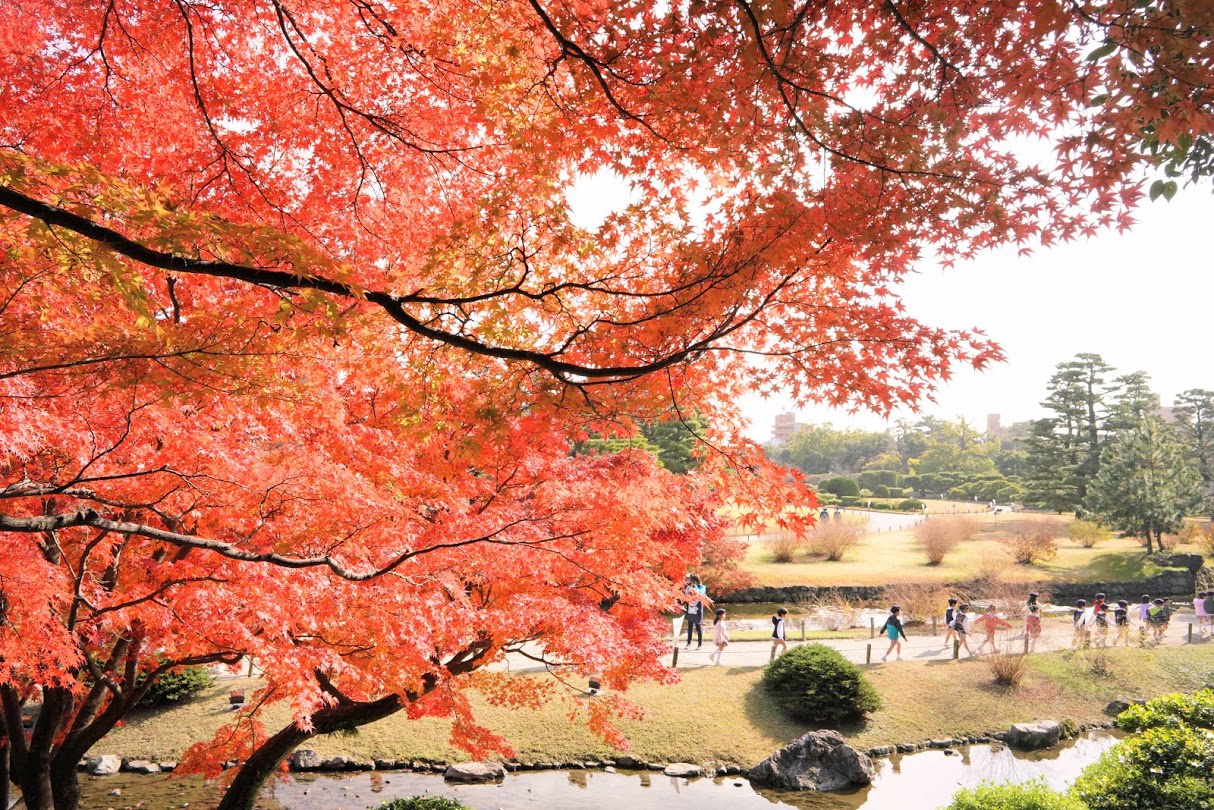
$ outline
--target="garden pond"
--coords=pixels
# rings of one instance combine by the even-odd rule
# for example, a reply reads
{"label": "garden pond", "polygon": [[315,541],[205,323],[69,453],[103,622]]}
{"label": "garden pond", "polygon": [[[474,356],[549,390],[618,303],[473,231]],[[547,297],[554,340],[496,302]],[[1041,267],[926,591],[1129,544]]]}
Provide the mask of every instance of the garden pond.
{"label": "garden pond", "polygon": [[[933,810],[946,806],[957,789],[990,782],[1017,782],[1042,778],[1054,789],[1066,787],[1119,738],[1114,732],[1096,731],[1042,752],[1021,753],[996,745],[959,746],[954,754],[931,750],[874,760],[878,771],[874,785],[848,793],[802,793],[753,789],[747,780],[734,777],[690,779],[669,777],[657,772],[571,770],[557,771],[525,771],[508,774],[503,782],[484,785],[447,784],[440,775],[395,771],[330,774],[294,774],[267,787],[258,806],[267,810],[359,810],[376,807],[393,798],[427,794],[450,796],[477,810],[544,808],[569,810],[757,810],[761,808],[798,808],[802,810]],[[84,777],[82,808],[97,810],[130,808],[157,810],[213,808],[219,789],[191,777],[179,778],[122,774],[109,777]]]}

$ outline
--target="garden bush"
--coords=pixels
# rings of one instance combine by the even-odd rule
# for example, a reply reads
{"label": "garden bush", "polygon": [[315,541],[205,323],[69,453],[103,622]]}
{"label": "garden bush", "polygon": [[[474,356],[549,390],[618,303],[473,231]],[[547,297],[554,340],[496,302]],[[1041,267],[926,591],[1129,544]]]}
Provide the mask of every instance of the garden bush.
{"label": "garden bush", "polygon": [[761,678],[762,685],[772,696],[773,701],[790,717],[807,723],[828,725],[860,718],[866,713],[878,710],[881,705],[879,696],[858,667],[835,650],[820,644],[808,644],[792,648],[768,665]]}
{"label": "garden bush", "polygon": [[379,806],[378,810],[470,810],[472,809],[454,799],[438,796],[417,796],[415,797],[394,799]]}
{"label": "garden bush", "polygon": [[1070,538],[1084,548],[1092,548],[1111,537],[1111,531],[1098,523],[1084,520],[1076,520],[1069,526],[1068,533]]}
{"label": "garden bush", "polygon": [[1117,726],[1126,731],[1139,731],[1151,728],[1185,725],[1214,731],[1214,691],[1205,689],[1193,694],[1168,694],[1150,700],[1144,704],[1132,705],[1117,717]]}
{"label": "garden bush", "polygon": [[1091,810],[1204,810],[1214,807],[1214,789],[1211,785],[1210,774],[1214,769],[1214,736],[1208,730],[1179,725],[1149,728],[1109,750],[1097,762],[1085,769],[1072,791]]}
{"label": "garden bush", "polygon": [[828,561],[836,561],[841,560],[848,550],[860,542],[862,530],[859,526],[841,521],[832,520],[820,522],[810,536],[810,544],[813,551],[824,555]]}
{"label": "garden bush", "polygon": [[924,507],[924,503],[920,500],[911,498],[901,501],[897,507],[899,511],[914,512],[922,511]]}
{"label": "garden bush", "polygon": [[155,707],[182,702],[211,687],[215,682],[215,677],[206,667],[190,666],[160,674],[140,700],[138,705],[144,707]]}
{"label": "garden bush", "polygon": [[1016,564],[1028,564],[1053,559],[1058,552],[1057,531],[1057,524],[1048,520],[1033,520],[1025,522],[1020,530],[999,539],[1007,548]]}
{"label": "garden bush", "polygon": [[801,551],[806,541],[793,532],[780,531],[768,536],[764,541],[773,561],[777,563],[791,563]]}
{"label": "garden bush", "polygon": [[972,539],[975,533],[975,526],[970,520],[960,517],[933,517],[918,524],[914,530],[916,538],[926,554],[929,565],[939,565],[951,550],[964,541]]}
{"label": "garden bush", "polygon": [[1076,797],[1052,791],[1043,781],[1035,780],[1019,784],[982,785],[972,789],[963,789],[956,793],[946,810],[1087,810]]}
{"label": "garden bush", "polygon": [[842,497],[852,496],[857,498],[860,494],[860,488],[858,484],[854,479],[844,476],[836,476],[825,481],[820,485],[820,490]]}

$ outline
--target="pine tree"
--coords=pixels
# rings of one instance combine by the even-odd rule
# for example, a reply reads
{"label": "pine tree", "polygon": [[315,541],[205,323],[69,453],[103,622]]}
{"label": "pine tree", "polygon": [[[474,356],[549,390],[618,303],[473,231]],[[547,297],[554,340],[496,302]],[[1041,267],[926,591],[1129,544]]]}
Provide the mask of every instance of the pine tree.
{"label": "pine tree", "polygon": [[1202,481],[1202,509],[1214,519],[1214,391],[1199,389],[1190,389],[1178,395],[1175,405],[1176,429],[1187,458],[1195,464]]}
{"label": "pine tree", "polygon": [[1194,465],[1186,459],[1173,430],[1157,414],[1144,414],[1135,426],[1117,434],[1103,451],[1101,469],[1094,482],[1092,504],[1095,511],[1111,525],[1122,532],[1144,538],[1148,554],[1153,552],[1153,541],[1162,550],[1162,534],[1178,531],[1181,526],[1187,510],[1196,502],[1200,478]]}

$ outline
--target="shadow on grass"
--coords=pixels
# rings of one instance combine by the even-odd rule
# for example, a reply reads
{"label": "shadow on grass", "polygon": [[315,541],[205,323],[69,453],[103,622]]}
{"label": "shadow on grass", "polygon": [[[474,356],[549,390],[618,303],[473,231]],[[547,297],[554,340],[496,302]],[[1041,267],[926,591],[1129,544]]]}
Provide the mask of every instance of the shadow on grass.
{"label": "shadow on grass", "polygon": [[1146,578],[1157,574],[1161,569],[1142,554],[1137,552],[1107,552],[1094,555],[1087,563],[1070,571],[1069,578],[1078,581],[1130,581]]}

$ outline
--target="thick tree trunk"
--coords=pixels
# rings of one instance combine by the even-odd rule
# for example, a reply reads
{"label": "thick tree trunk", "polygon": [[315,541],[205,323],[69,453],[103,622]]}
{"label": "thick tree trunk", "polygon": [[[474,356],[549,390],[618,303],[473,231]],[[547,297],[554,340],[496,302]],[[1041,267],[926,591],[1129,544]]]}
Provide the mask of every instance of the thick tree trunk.
{"label": "thick tree trunk", "polygon": [[42,763],[30,762],[19,777],[19,782],[25,807],[29,810],[55,810],[53,795],[53,790],[49,763]]}
{"label": "thick tree trunk", "polygon": [[390,695],[375,701],[347,703],[320,710],[312,716],[313,731],[303,731],[293,723],[285,727],[261,744],[243,764],[219,804],[218,810],[252,810],[260,790],[268,778],[275,773],[288,755],[301,743],[313,736],[357,727],[390,716],[403,708],[402,697]]}
{"label": "thick tree trunk", "polygon": [[55,810],[75,810],[79,807],[81,790],[76,766],[80,760],[62,761],[64,757],[57,757],[51,768],[50,774],[53,803]]}
{"label": "thick tree trunk", "polygon": [[9,803],[9,789],[10,779],[9,756],[9,748],[7,744],[0,744],[0,810],[7,810]]}

